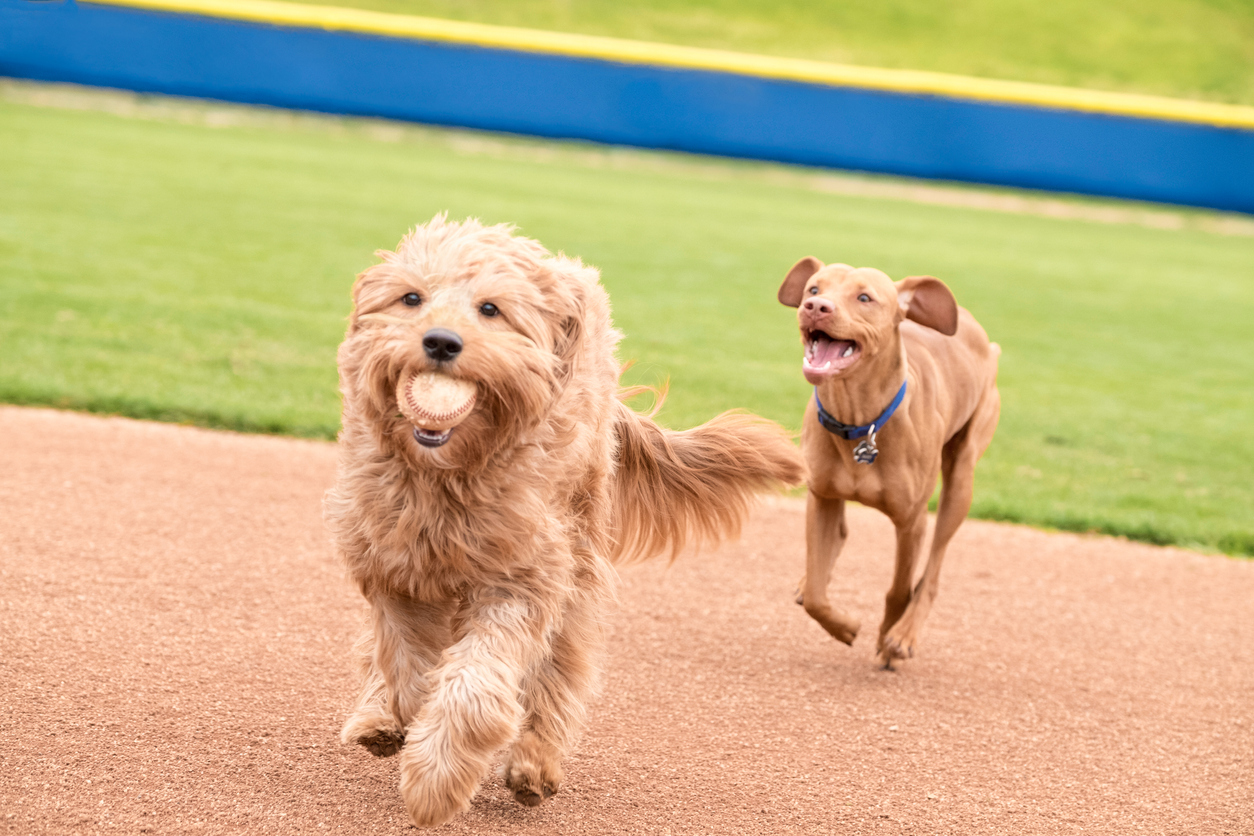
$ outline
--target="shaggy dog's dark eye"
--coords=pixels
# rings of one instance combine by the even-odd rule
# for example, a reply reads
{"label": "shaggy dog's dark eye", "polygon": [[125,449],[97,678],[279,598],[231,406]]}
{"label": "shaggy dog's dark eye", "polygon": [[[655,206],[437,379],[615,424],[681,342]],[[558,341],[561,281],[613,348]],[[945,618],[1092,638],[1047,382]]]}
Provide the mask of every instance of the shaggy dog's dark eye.
{"label": "shaggy dog's dark eye", "polygon": [[858,296],[858,301],[863,302],[871,302],[871,298],[865,293]]}
{"label": "shaggy dog's dark eye", "polygon": [[415,292],[411,292],[404,295],[401,300],[405,305],[413,307],[420,305],[422,300],[419,294]]}
{"label": "shaggy dog's dark eye", "polygon": [[499,309],[492,302],[485,302],[480,306],[479,311],[481,314],[487,317],[496,317],[499,313]]}

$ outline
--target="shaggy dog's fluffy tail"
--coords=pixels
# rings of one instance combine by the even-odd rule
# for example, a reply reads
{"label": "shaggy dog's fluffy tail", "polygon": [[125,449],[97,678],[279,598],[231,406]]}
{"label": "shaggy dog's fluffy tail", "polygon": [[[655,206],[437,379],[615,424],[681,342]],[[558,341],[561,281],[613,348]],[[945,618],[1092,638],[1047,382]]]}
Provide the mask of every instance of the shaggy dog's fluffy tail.
{"label": "shaggy dog's fluffy tail", "polygon": [[753,494],[800,483],[804,474],[802,457],[782,426],[746,413],[727,412],[698,427],[680,432],[665,430],[648,417],[619,402],[615,422],[618,444],[617,468],[612,487],[616,545],[611,559],[616,563],[641,560],[669,550],[672,560],[689,540],[709,544],[738,534]]}

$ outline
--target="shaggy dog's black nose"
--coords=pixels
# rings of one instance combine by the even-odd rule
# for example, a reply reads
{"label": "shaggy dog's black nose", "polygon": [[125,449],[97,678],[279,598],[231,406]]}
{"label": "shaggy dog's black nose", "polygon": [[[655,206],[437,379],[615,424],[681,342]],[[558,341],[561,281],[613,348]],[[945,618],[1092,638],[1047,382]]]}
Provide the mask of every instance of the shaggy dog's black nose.
{"label": "shaggy dog's black nose", "polygon": [[424,350],[428,357],[437,361],[446,361],[454,358],[462,351],[463,343],[459,335],[447,329],[435,328],[425,333],[422,343]]}

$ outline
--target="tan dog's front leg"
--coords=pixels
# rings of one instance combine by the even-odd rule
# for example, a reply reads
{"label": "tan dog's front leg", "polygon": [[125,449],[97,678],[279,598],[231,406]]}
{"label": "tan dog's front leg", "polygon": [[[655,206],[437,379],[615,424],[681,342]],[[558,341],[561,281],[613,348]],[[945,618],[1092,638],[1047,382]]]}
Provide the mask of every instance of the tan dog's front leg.
{"label": "tan dog's front leg", "polygon": [[534,604],[496,595],[487,600],[467,602],[463,636],[445,651],[440,667],[431,672],[432,692],[408,730],[400,762],[402,798],[415,826],[437,826],[467,808],[490,766],[493,754],[517,736],[524,711],[519,696],[523,675],[545,652],[544,625]]}
{"label": "tan dog's front leg", "polygon": [[913,576],[927,527],[927,506],[923,503],[914,514],[896,525],[896,558],[893,582],[885,600],[885,611],[878,642],[879,659],[885,667],[891,668],[893,660],[908,658],[913,655],[914,635],[912,630],[906,635],[900,630],[893,631],[894,626],[900,623],[903,615],[911,605],[913,596]]}
{"label": "tan dog's front leg", "polygon": [[[943,484],[928,561],[923,573],[899,618],[890,623],[886,613],[885,626],[881,629],[880,659],[888,667],[894,659],[904,659],[913,656],[919,633],[937,594],[939,577],[948,544],[968,514],[973,496],[975,466],[979,457],[991,439],[999,413],[999,396],[994,388],[981,401],[969,425],[946,444],[942,457],[942,476]],[[923,523],[917,537],[921,546]],[[909,583],[908,574],[903,581]]]}
{"label": "tan dog's front leg", "polygon": [[847,538],[847,526],[845,518],[845,500],[825,498],[809,492],[807,504],[807,548],[806,571],[800,601],[809,615],[837,640],[851,645],[858,634],[860,623],[856,618],[832,606],[828,598],[828,587],[833,566]]}

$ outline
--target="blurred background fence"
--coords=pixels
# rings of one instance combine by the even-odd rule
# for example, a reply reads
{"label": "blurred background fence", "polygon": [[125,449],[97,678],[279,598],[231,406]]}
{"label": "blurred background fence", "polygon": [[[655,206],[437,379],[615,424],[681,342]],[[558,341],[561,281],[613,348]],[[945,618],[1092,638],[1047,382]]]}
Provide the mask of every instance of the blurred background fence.
{"label": "blurred background fence", "polygon": [[879,69],[327,7],[246,0],[0,0],[0,75],[466,127],[867,171],[1165,202],[1254,213],[1254,107],[982,79],[937,73]]}

